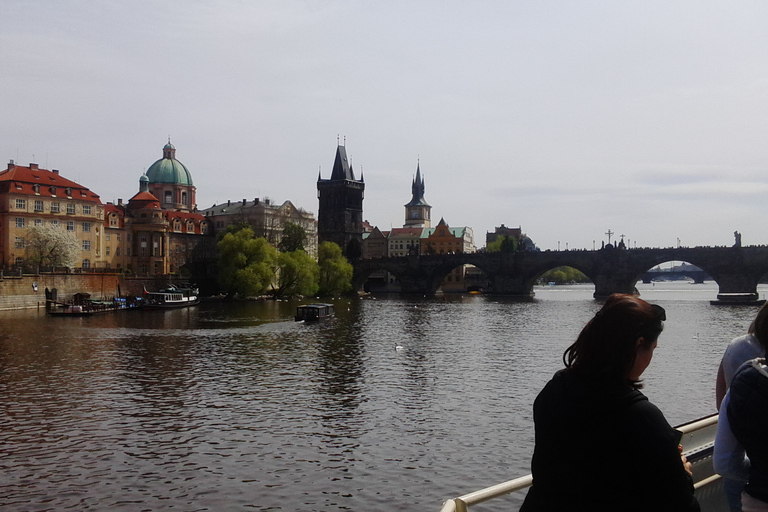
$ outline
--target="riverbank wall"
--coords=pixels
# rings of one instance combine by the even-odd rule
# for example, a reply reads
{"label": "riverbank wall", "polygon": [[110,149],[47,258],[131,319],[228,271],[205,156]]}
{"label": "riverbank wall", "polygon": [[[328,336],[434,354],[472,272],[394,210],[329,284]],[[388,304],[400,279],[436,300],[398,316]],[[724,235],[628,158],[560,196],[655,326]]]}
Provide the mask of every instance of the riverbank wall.
{"label": "riverbank wall", "polygon": [[90,293],[92,298],[98,299],[105,298],[109,299],[119,295],[127,295],[140,296],[143,292],[145,286],[147,290],[153,291],[165,287],[169,282],[167,275],[160,281],[154,278],[127,278],[122,274],[110,273],[86,274],[64,274],[43,273],[33,275],[9,276],[5,275],[0,278],[0,310],[35,308],[44,306],[46,298],[45,293],[46,287],[50,290],[56,289],[58,300],[64,301],[70,299],[75,293]]}

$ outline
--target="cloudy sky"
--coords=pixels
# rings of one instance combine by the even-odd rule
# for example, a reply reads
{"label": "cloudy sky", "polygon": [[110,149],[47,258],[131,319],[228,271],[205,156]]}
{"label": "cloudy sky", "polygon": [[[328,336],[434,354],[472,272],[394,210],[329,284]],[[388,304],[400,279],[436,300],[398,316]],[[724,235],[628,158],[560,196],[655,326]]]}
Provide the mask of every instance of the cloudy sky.
{"label": "cloudy sky", "polygon": [[169,136],[196,183],[199,208],[226,201],[269,197],[317,212],[316,179],[330,176],[338,137],[342,137],[357,173],[363,172],[366,185],[364,217],[384,230],[402,225],[415,169],[419,161],[434,219],[474,229],[478,247],[497,225],[521,226],[542,249],[599,247],[607,230],[626,235],[632,246],[730,245],[737,229],[746,245],[768,242],[768,2],[760,1],[445,1],[264,0],[68,1],[3,0],[0,4],[0,113],[0,158],[57,170],[101,195],[103,202],[130,198],[138,189],[138,177],[160,156]]}

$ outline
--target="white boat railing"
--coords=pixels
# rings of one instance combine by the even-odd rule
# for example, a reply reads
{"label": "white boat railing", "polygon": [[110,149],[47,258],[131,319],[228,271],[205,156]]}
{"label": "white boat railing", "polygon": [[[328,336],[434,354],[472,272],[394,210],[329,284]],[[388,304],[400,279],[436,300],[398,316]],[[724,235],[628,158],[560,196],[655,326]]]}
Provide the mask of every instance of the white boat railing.
{"label": "white boat railing", "polygon": [[[675,427],[684,434],[681,440],[683,452],[692,462],[693,466],[694,486],[697,491],[703,490],[706,486],[717,482],[720,478],[712,468],[711,455],[717,426],[718,416],[716,414]],[[532,475],[528,475],[504,482],[445,501],[439,512],[468,512],[469,507],[483,502],[525,489],[531,486],[533,480]],[[707,507],[702,503],[702,510],[718,510],[722,501],[721,497],[717,497],[717,506]],[[710,495],[706,499],[713,499]]]}

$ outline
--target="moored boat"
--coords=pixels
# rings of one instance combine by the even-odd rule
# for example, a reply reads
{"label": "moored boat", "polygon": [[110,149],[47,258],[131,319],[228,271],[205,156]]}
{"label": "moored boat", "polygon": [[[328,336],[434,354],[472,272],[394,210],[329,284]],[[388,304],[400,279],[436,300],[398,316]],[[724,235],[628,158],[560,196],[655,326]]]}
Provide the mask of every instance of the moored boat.
{"label": "moored boat", "polygon": [[178,288],[174,286],[155,292],[145,292],[144,296],[145,300],[145,308],[150,309],[165,309],[186,307],[195,305],[199,303],[199,291],[195,288]]}
{"label": "moored boat", "polygon": [[295,319],[297,321],[303,321],[307,322],[312,321],[316,321],[334,316],[334,307],[332,304],[320,303],[312,304],[303,305],[298,307]]}
{"label": "moored boat", "polygon": [[[88,316],[96,314],[128,310],[140,309],[143,305],[143,299],[135,297],[116,297],[110,300],[93,300],[89,298],[83,299],[81,298],[70,303],[51,300],[46,300],[46,310],[49,315],[56,316]],[[81,296],[85,294],[77,294]]]}

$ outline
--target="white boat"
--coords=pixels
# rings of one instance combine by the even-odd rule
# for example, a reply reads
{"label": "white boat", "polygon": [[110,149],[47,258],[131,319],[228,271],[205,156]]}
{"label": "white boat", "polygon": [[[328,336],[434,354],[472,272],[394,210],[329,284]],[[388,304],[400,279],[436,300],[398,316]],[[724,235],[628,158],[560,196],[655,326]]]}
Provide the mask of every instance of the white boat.
{"label": "white boat", "polygon": [[[675,427],[683,433],[681,441],[683,448],[683,453],[692,464],[692,468],[695,491],[695,495],[699,502],[702,512],[729,512],[720,475],[714,472],[712,457],[717,426],[718,415],[715,414]],[[532,485],[532,475],[528,474],[524,476],[479,490],[445,501],[439,512],[467,512],[471,506],[491,500],[502,500],[505,495],[525,490]]]}
{"label": "white boat", "polygon": [[195,305],[199,303],[198,289],[194,288],[178,288],[173,286],[156,292],[145,292],[145,303],[144,308],[153,309],[164,309],[185,307]]}

